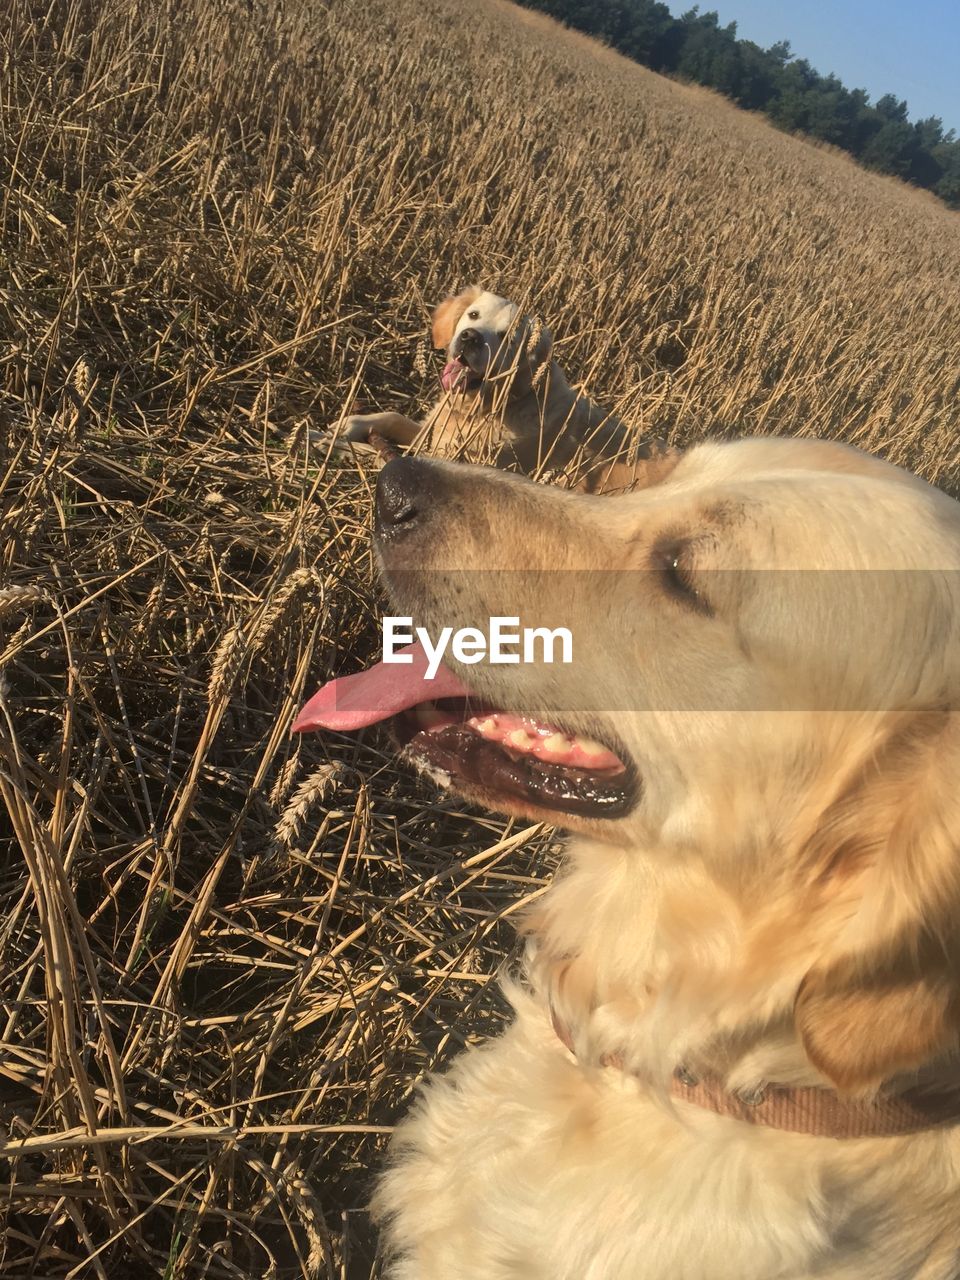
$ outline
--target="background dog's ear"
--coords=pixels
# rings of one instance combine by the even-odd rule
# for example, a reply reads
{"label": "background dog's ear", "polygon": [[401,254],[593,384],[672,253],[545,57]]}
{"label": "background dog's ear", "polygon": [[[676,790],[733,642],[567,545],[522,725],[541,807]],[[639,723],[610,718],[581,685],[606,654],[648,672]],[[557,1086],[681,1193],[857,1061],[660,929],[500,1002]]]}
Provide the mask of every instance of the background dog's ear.
{"label": "background dog's ear", "polygon": [[527,359],[534,370],[538,369],[551,358],[553,347],[553,338],[551,330],[538,321],[534,320],[531,325],[531,329],[527,343],[526,350]]}
{"label": "background dog's ear", "polygon": [[432,316],[432,340],[435,348],[446,348],[450,345],[457,325],[465,309],[482,294],[482,290],[477,286],[470,286],[457,294],[446,298],[435,309]]}
{"label": "background dog's ear", "polygon": [[[821,875],[829,893],[831,882],[857,882],[858,909],[844,924],[836,957],[826,957],[809,971],[800,986],[794,1006],[795,1025],[808,1058],[840,1091],[866,1094],[899,1072],[906,1072],[960,1046],[960,792],[960,712],[934,712],[915,715],[869,762],[869,774],[841,798],[821,826],[829,833],[821,851]],[[859,950],[856,938],[871,939]]]}

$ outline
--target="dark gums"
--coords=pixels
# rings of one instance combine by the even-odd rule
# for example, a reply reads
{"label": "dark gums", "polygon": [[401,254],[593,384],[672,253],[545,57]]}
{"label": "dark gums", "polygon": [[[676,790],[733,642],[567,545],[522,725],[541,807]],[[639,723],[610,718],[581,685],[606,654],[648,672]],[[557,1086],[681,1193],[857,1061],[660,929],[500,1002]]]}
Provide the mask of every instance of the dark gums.
{"label": "dark gums", "polygon": [[622,816],[632,809],[636,800],[636,783],[629,771],[595,771],[565,767],[526,757],[514,759],[498,745],[482,738],[464,726],[450,726],[436,733],[418,733],[410,742],[410,750],[421,760],[450,774],[453,780],[475,785],[487,790],[516,798],[546,809],[587,817],[614,818]]}

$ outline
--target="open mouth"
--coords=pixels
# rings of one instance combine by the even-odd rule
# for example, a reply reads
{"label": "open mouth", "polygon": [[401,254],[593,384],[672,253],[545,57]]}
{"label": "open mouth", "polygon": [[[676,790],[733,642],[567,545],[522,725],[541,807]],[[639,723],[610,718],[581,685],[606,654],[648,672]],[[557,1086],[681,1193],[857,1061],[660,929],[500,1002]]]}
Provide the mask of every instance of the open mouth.
{"label": "open mouth", "polygon": [[455,357],[446,363],[441,374],[441,383],[445,391],[462,394],[479,389],[483,385],[484,377],[476,372],[459,357]]}
{"label": "open mouth", "polygon": [[567,731],[551,722],[502,710],[476,699],[451,670],[441,666],[434,679],[426,679],[427,656],[421,645],[411,645],[394,656],[410,659],[399,665],[380,663],[368,671],[329,682],[305,705],[293,726],[295,733],[325,728],[345,731],[385,722],[412,761],[439,780],[471,794],[478,793],[490,807],[513,809],[517,804],[551,813],[590,818],[617,818],[630,811],[636,800],[635,773],[612,748],[592,738]]}

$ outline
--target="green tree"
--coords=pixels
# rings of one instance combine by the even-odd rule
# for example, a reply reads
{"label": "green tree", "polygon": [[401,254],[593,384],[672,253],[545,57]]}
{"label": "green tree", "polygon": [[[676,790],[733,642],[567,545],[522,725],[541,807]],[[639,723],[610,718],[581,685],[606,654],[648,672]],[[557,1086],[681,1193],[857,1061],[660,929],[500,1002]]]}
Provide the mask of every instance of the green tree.
{"label": "green tree", "polygon": [[893,94],[886,94],[877,101],[875,110],[888,121],[906,123],[908,115],[908,106],[906,100],[898,100]]}
{"label": "green tree", "polygon": [[863,150],[862,159],[867,166],[884,173],[907,177],[916,159],[918,144],[915,129],[903,119],[888,119],[873,136]]}
{"label": "green tree", "polygon": [[933,154],[941,169],[941,175],[934,189],[937,195],[947,203],[951,208],[960,209],[960,141],[956,137],[952,129],[935,148]]}
{"label": "green tree", "polygon": [[932,116],[916,122],[915,127],[920,145],[926,149],[932,152],[937,145],[943,141],[944,137],[943,121],[940,117]]}

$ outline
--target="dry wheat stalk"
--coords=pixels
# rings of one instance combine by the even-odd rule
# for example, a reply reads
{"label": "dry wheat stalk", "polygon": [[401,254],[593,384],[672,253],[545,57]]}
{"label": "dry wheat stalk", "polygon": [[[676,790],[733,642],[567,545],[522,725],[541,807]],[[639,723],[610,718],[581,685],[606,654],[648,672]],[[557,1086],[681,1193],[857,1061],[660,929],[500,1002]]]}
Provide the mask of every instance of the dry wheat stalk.
{"label": "dry wheat stalk", "polygon": [[[375,649],[369,530],[372,476],[363,463],[301,447],[355,404],[415,411],[437,368],[423,331],[430,303],[473,279],[515,298],[553,329],[560,363],[602,403],[679,444],[719,431],[819,432],[875,448],[958,491],[959,220],[911,190],[777,132],[696,89],[672,85],[532,13],[484,0],[468,24],[447,0],[342,0],[334,6],[135,0],[56,0],[42,29],[28,0],[11,0],[3,14],[5,131],[0,146],[17,158],[2,193],[0,323],[17,341],[0,366],[0,497],[4,582],[0,592],[6,696],[0,748],[8,830],[18,830],[30,854],[5,857],[0,918],[0,1061],[6,1074],[0,1124],[16,1142],[4,1206],[4,1279],[128,1276],[233,1280],[240,1274],[303,1280],[319,1267],[373,1273],[363,1206],[384,1135],[430,1060],[426,1045],[492,1032],[504,1015],[491,979],[508,947],[517,902],[539,891],[556,857],[551,836],[464,810],[413,779],[376,735],[288,738],[288,723],[319,680],[363,666]],[[481,126],[462,84],[493,106]],[[70,982],[51,1016],[57,963]],[[65,1119],[93,1116],[102,1143]]]}
{"label": "dry wheat stalk", "polygon": [[335,791],[344,776],[343,766],[338,762],[319,766],[299,785],[283,812],[274,829],[278,842],[288,848],[293,846],[299,837],[302,826],[312,808]]}
{"label": "dry wheat stalk", "polygon": [[38,585],[9,586],[0,589],[0,616],[15,611],[19,611],[43,600],[47,595],[46,590]]}

